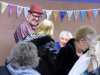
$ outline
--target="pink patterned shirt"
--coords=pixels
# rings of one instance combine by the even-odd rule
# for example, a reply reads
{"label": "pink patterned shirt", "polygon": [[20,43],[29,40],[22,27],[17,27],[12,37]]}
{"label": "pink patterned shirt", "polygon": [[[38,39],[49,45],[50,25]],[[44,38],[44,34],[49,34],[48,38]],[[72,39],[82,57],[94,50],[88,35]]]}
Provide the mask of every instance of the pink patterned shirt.
{"label": "pink patterned shirt", "polygon": [[15,41],[18,42],[24,40],[27,36],[31,36],[34,31],[35,31],[36,27],[35,25],[33,28],[32,28],[30,24],[29,25],[28,21],[25,20],[25,21],[20,24],[16,30],[14,34]]}

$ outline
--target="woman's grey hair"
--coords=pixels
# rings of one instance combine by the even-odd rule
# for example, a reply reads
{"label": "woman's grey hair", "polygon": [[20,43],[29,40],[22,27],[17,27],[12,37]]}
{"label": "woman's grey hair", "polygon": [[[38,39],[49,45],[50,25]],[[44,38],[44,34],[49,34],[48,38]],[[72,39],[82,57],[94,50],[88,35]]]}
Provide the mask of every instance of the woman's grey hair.
{"label": "woman's grey hair", "polygon": [[88,26],[84,25],[86,26],[81,26],[76,30],[75,35],[76,40],[78,41],[82,38],[84,38],[88,36],[89,35],[95,35],[96,33],[96,31],[93,27],[89,26]]}
{"label": "woman's grey hair", "polygon": [[71,32],[69,31],[64,30],[60,32],[59,37],[68,36],[69,38],[73,38],[73,36]]}
{"label": "woman's grey hair", "polygon": [[17,43],[15,47],[11,50],[11,53],[7,60],[7,62],[10,62],[8,63],[18,68],[21,67],[30,67],[34,68],[38,66],[39,62],[39,60],[37,48],[33,43],[29,42],[21,42]]}

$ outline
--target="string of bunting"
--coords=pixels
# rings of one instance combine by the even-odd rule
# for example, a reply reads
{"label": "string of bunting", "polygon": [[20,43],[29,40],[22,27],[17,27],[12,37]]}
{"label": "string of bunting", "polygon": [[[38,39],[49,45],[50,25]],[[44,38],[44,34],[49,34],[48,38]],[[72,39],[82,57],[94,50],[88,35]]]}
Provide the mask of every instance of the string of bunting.
{"label": "string of bunting", "polygon": [[[61,21],[63,21],[66,16],[67,16],[69,21],[72,20],[73,20],[73,17],[76,21],[78,18],[78,16],[81,20],[85,20],[83,19],[88,16],[89,17],[97,18],[95,17],[98,16],[100,13],[100,8],[96,9],[89,9],[75,10],[66,10],[68,9],[62,10],[51,10],[43,9],[43,11],[47,19],[50,19],[51,15],[53,16],[55,20],[56,20],[59,15]],[[11,16],[14,12],[15,10],[16,12],[17,17],[19,17],[23,11],[25,18],[28,14],[29,7],[17,5],[15,4],[8,3],[1,1],[0,2],[0,13],[3,14],[7,8],[8,10],[8,14]]]}

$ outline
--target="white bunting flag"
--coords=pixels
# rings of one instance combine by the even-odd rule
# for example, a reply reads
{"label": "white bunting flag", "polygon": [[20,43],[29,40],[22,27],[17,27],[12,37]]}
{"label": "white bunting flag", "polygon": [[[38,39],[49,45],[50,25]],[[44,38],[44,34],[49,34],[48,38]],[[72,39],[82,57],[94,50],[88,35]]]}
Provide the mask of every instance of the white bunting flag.
{"label": "white bunting flag", "polygon": [[21,15],[23,8],[22,6],[17,6],[17,16],[19,17]]}
{"label": "white bunting flag", "polygon": [[6,9],[8,5],[8,3],[2,2],[1,3],[1,13],[3,14]]}

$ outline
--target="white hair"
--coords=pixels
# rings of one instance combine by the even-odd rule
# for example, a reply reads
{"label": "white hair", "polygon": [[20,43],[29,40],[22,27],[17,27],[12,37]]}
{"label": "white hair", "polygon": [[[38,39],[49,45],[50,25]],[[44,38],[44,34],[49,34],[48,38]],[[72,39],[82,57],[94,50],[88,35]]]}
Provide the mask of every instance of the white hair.
{"label": "white hair", "polygon": [[64,30],[60,32],[59,37],[68,36],[69,38],[73,38],[73,36],[71,32]]}

